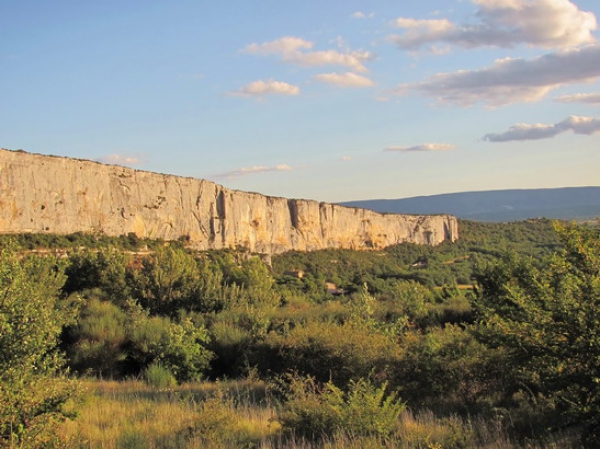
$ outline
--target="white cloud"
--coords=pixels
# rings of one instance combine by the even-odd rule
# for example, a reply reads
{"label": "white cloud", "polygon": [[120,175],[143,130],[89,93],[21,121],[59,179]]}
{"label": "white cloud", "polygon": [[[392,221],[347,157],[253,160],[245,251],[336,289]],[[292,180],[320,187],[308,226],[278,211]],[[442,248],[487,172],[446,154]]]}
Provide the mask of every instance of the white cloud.
{"label": "white cloud", "polygon": [[342,87],[364,87],[373,86],[374,82],[368,78],[351,72],[341,73],[335,73],[319,74],[313,77],[319,81],[336,85]]}
{"label": "white cloud", "polygon": [[245,48],[244,52],[261,55],[267,55],[276,54],[276,55],[292,53],[302,49],[311,49],[314,44],[301,38],[291,36],[287,36],[279,39],[261,44],[252,43]]}
{"label": "white cloud", "polygon": [[367,70],[363,63],[373,58],[372,53],[365,51],[360,51],[340,52],[336,50],[328,50],[324,51],[302,52],[296,52],[283,55],[283,61],[306,67],[331,65],[348,67],[359,72],[366,72]]}
{"label": "white cloud", "polygon": [[348,67],[356,71],[363,72],[368,71],[364,65],[365,62],[370,60],[374,57],[370,52],[357,50],[340,52],[336,50],[314,51],[307,51],[313,48],[313,43],[300,38],[287,36],[277,40],[260,44],[253,43],[247,46],[243,52],[260,55],[279,55],[284,62],[306,67],[331,65]]}
{"label": "white cloud", "polygon": [[424,44],[439,41],[444,41],[451,32],[455,30],[455,26],[449,21],[445,19],[425,20],[419,20],[408,18],[398,18],[394,23],[395,26],[404,30],[403,36],[390,36],[390,40],[395,43],[401,48],[406,49],[415,49]]}
{"label": "white cloud", "polygon": [[451,150],[455,148],[455,146],[450,144],[440,143],[428,143],[415,146],[390,146],[384,149],[385,152],[419,152],[438,151]]}
{"label": "white cloud", "polygon": [[418,20],[410,18],[399,18],[393,24],[404,31],[401,35],[389,36],[401,49],[414,50],[428,44],[443,42],[465,48],[472,48],[484,46],[511,47],[521,43],[544,48],[557,48],[573,46],[594,42],[593,32],[597,27],[597,20],[593,13],[579,10],[578,6],[568,0],[471,0],[478,8],[475,13],[476,23],[457,25],[445,19],[435,20]]}
{"label": "white cloud", "polygon": [[274,166],[258,166],[244,167],[234,170],[215,175],[214,178],[231,178],[245,176],[247,175],[264,173],[282,171],[290,171],[294,168],[285,164],[279,164]]}
{"label": "white cloud", "polygon": [[272,80],[257,80],[243,87],[237,91],[230,92],[231,95],[252,97],[252,96],[261,98],[266,95],[299,95],[300,89],[296,86],[284,82]]}
{"label": "white cloud", "polygon": [[374,18],[375,13],[371,13],[367,14],[361,11],[356,11],[358,12],[354,12],[351,16],[351,18],[358,19]]}
{"label": "white cloud", "polygon": [[513,141],[534,140],[551,138],[561,133],[569,131],[579,134],[590,135],[600,131],[600,118],[572,116],[556,124],[551,125],[541,124],[518,124],[509,128],[509,130],[503,133],[494,133],[486,134],[483,139],[490,142],[502,142]]}
{"label": "white cloud", "polygon": [[564,95],[556,98],[555,101],[563,103],[581,103],[595,105],[600,105],[600,92],[595,93],[590,93],[582,94],[582,93],[570,95]]}
{"label": "white cloud", "polygon": [[341,161],[344,162],[348,162],[352,160],[352,157],[350,156],[345,155],[341,157]]}
{"label": "white cloud", "polygon": [[588,81],[600,77],[600,45],[592,45],[579,48],[571,48],[548,54],[529,60],[518,58],[507,58],[498,60],[489,67],[473,71],[463,70],[451,73],[441,73],[421,82],[402,85],[392,92],[402,96],[416,92],[436,99],[441,102],[465,106],[469,106],[481,101],[490,106],[499,106],[519,102],[530,102],[539,101],[553,89],[569,84]]}
{"label": "white cloud", "polygon": [[116,165],[139,165],[145,162],[145,155],[137,153],[133,154],[121,153],[115,153],[98,158],[97,161],[102,163]]}

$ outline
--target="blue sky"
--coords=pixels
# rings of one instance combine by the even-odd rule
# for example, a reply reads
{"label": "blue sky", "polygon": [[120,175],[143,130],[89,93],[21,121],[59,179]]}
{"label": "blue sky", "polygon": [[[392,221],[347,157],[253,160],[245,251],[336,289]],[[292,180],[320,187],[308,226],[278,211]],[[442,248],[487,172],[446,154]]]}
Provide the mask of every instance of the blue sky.
{"label": "blue sky", "polygon": [[593,0],[427,0],[416,2],[386,1],[223,1],[5,0],[0,3],[0,147],[102,161],[150,171],[209,179],[231,188],[282,196],[332,202],[361,199],[394,198],[478,190],[600,185],[600,2]]}

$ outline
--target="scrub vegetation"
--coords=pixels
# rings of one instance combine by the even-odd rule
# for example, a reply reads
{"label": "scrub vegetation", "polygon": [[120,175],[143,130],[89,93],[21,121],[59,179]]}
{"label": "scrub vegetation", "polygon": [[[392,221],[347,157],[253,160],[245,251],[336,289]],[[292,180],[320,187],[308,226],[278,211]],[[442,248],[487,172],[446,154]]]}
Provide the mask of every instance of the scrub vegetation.
{"label": "scrub vegetation", "polygon": [[461,222],[461,240],[432,247],[403,244],[372,252],[333,250],[278,255],[267,265],[258,256],[239,251],[196,252],[186,248],[186,238],[176,242],[145,241],[131,235],[115,238],[79,234],[67,236],[35,235],[2,236],[0,270],[0,362],[2,402],[0,409],[0,447],[116,447],[120,448],[241,447],[251,448],[366,447],[430,448],[597,447],[600,443],[600,231],[594,226],[531,221],[498,224]]}

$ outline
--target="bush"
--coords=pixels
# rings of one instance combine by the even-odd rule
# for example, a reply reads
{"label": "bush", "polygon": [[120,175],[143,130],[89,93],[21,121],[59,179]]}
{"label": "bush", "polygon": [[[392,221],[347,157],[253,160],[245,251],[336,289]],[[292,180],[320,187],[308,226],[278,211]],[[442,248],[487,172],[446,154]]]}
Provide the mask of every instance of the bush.
{"label": "bush", "polygon": [[476,412],[474,408],[483,397],[490,393],[489,372],[498,370],[484,345],[476,341],[472,334],[458,326],[448,325],[444,328],[432,328],[425,334],[416,331],[405,333],[401,343],[403,350],[402,355],[395,367],[393,384],[409,402],[412,406],[437,408],[448,408],[454,412]]}
{"label": "bush", "polygon": [[159,363],[153,363],[145,369],[144,377],[147,383],[151,386],[158,389],[167,389],[176,386],[177,382],[175,378],[169,369],[163,366]]}
{"label": "bush", "polygon": [[371,382],[363,379],[349,383],[349,391],[345,392],[330,382],[320,387],[312,377],[303,378],[292,375],[286,402],[282,412],[278,418],[285,432],[313,440],[332,436],[341,431],[352,436],[367,436],[379,438],[388,438],[396,429],[399,415],[405,410],[405,404],[401,403],[394,392],[386,396],[386,383],[378,387]]}
{"label": "bush", "polygon": [[248,362],[248,353],[252,338],[249,332],[234,323],[218,321],[210,329],[212,337],[210,347],[215,355],[212,365],[212,373],[215,377],[226,376],[237,376],[241,375]]}
{"label": "bush", "polygon": [[213,354],[205,347],[209,340],[208,334],[203,325],[195,325],[189,318],[184,318],[178,324],[165,317],[151,317],[140,314],[128,326],[128,336],[130,340],[132,361],[136,362],[142,369],[154,363],[159,363],[169,369],[179,382],[199,380],[207,370]]}
{"label": "bush", "polygon": [[320,382],[331,380],[337,385],[344,386],[351,380],[355,380],[372,375],[380,379],[388,378],[391,365],[398,359],[400,349],[393,337],[381,331],[364,326],[360,323],[349,322],[342,324],[327,322],[310,322],[304,325],[298,325],[279,334],[270,332],[258,346],[256,357],[252,364],[264,369],[279,373],[290,370],[313,376]]}

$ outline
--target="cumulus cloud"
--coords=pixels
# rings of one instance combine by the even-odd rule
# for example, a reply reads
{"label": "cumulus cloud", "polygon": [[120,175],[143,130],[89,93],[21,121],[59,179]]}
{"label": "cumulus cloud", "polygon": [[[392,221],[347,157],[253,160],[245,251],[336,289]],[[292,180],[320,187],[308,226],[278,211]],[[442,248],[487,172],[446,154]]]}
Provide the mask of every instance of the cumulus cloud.
{"label": "cumulus cloud", "polygon": [[419,152],[438,151],[451,150],[455,148],[455,146],[450,144],[440,143],[428,143],[415,146],[389,146],[384,149],[385,152]]}
{"label": "cumulus cloud", "polygon": [[132,154],[122,153],[114,153],[98,158],[97,161],[102,163],[116,165],[139,165],[145,162],[145,155],[137,153]]}
{"label": "cumulus cloud", "polygon": [[479,102],[492,106],[499,106],[519,102],[532,102],[540,100],[553,89],[569,84],[588,81],[600,77],[600,45],[592,45],[579,48],[570,48],[528,60],[520,58],[508,58],[497,60],[489,67],[472,71],[462,70],[457,72],[437,74],[421,82],[402,85],[392,92],[399,95],[405,95],[417,92],[436,99],[441,102],[463,106],[469,106]]}
{"label": "cumulus cloud", "polygon": [[600,131],[600,118],[575,116],[570,117],[556,124],[547,125],[545,124],[518,124],[509,128],[509,130],[503,133],[494,133],[486,134],[483,139],[490,142],[500,142],[515,141],[534,140],[551,138],[561,133],[571,131],[577,134],[590,135]]}
{"label": "cumulus cloud", "polygon": [[313,43],[300,38],[287,36],[277,40],[260,44],[253,43],[247,46],[243,51],[247,53],[261,55],[279,55],[284,62],[307,67],[332,65],[348,67],[355,71],[362,72],[366,72],[367,70],[364,63],[372,59],[373,55],[369,52],[360,50],[350,51],[327,50],[321,51],[306,51],[313,48]]}
{"label": "cumulus cloud", "polygon": [[284,82],[272,80],[257,80],[243,87],[237,91],[230,92],[231,95],[261,98],[266,95],[299,95],[300,89],[296,86]]}
{"label": "cumulus cloud", "polygon": [[215,178],[232,178],[255,174],[282,171],[290,171],[294,168],[285,164],[279,164],[274,166],[258,166],[244,167],[234,170],[227,172],[222,173],[215,175]]}
{"label": "cumulus cloud", "polygon": [[555,101],[562,103],[580,103],[594,105],[600,105],[600,92],[595,93],[588,93],[584,94],[582,93],[570,95],[564,95],[556,98]]}
{"label": "cumulus cloud", "polygon": [[402,17],[393,22],[395,26],[403,30],[403,34],[389,37],[400,49],[415,50],[425,45],[441,42],[466,48],[472,48],[484,46],[511,47],[521,43],[544,48],[559,48],[580,45],[596,41],[591,32],[597,29],[597,21],[594,13],[582,11],[575,4],[568,0],[471,0],[477,7],[474,23],[465,24],[455,24],[445,19],[435,20],[420,20]]}
{"label": "cumulus cloud", "polygon": [[342,87],[366,87],[373,86],[375,83],[367,77],[363,76],[351,72],[341,73],[333,73],[319,74],[314,77],[316,80],[327,83]]}

